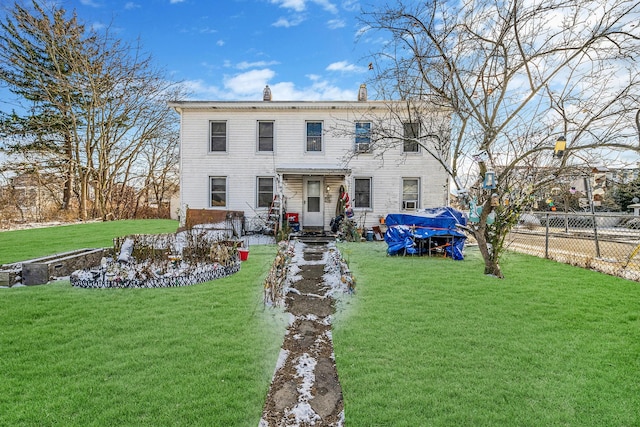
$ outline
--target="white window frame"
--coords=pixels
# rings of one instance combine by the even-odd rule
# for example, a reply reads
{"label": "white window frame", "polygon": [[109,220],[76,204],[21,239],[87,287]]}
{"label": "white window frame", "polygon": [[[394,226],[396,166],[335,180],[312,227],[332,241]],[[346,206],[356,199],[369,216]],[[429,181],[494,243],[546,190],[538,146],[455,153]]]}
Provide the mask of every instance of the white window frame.
{"label": "white window frame", "polygon": [[[275,181],[273,176],[257,176],[256,179],[256,208],[269,208],[273,200],[275,189]],[[260,194],[267,194],[267,192],[261,191],[260,181],[267,179],[271,180],[271,191],[270,196],[266,199],[266,203],[262,204],[260,203],[261,201]]]}
{"label": "white window frame", "polygon": [[[321,120],[306,120],[305,123],[305,152],[310,153],[319,153],[323,152],[324,148],[324,142],[323,138],[324,130],[324,122]],[[321,128],[320,131],[320,135],[309,135],[309,125],[313,123],[319,123]],[[319,142],[320,148],[319,150],[309,150],[310,144],[310,138],[319,138]]]}
{"label": "white window frame", "polygon": [[[228,149],[228,122],[225,120],[209,120],[209,145],[208,149],[209,153],[226,153]],[[224,132],[224,150],[213,150],[213,137],[214,139],[213,126],[214,124],[224,124],[225,129]],[[216,138],[220,138],[221,134],[219,133],[215,135]]]}
{"label": "white window frame", "polygon": [[[401,201],[402,199],[401,208],[404,211],[414,211],[420,208],[420,194],[421,182],[420,178],[410,177],[403,177],[401,184]],[[405,193],[405,181],[416,181],[417,185],[416,193]]]}
{"label": "white window frame", "polygon": [[[373,181],[372,177],[355,177],[353,183],[353,207],[356,209],[370,210],[373,209]],[[368,181],[368,196],[369,202],[367,206],[363,206],[359,205],[358,201],[359,197],[358,198],[357,183],[359,181],[364,181]]]}
{"label": "white window frame", "polygon": [[[273,153],[275,150],[275,120],[257,120],[257,142],[256,140],[257,147],[257,151],[260,153]],[[271,136],[261,136],[261,125],[266,123],[271,124]],[[268,139],[269,137],[271,140],[271,149],[261,149],[261,143],[263,139]]]}
{"label": "white window frame", "polygon": [[368,121],[356,121],[354,127],[355,125],[355,134],[354,149],[356,153],[371,153],[371,131],[372,123]]}
{"label": "white window frame", "polygon": [[[404,136],[403,145],[403,153],[420,153],[420,145],[416,142],[410,139],[416,137],[414,136],[408,135],[408,127],[416,125],[418,126],[417,132],[418,130],[418,138],[421,133],[421,129],[420,122],[403,122],[403,138]],[[415,144],[415,150],[408,150],[408,144]]]}
{"label": "white window frame", "polygon": [[[212,208],[227,208],[228,204],[228,177],[224,176],[209,176],[209,206]],[[223,204],[214,204],[213,202],[214,190],[214,186],[213,179],[220,179],[224,180],[224,199]],[[218,190],[214,192],[219,195],[222,191]]]}

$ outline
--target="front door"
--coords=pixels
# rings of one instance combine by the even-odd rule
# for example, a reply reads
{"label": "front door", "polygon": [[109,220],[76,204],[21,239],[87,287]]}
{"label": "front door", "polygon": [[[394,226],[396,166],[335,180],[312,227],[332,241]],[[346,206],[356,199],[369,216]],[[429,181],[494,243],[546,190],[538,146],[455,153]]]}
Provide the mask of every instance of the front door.
{"label": "front door", "polygon": [[323,183],[322,177],[304,177],[304,193],[302,227],[324,227],[323,206],[323,202],[324,198],[322,197]]}

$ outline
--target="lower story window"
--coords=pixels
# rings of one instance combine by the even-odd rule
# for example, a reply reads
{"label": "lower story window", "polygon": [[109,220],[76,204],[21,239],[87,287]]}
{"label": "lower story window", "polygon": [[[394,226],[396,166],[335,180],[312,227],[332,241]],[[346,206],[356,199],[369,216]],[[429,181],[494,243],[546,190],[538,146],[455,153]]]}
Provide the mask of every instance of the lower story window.
{"label": "lower story window", "polygon": [[257,177],[257,207],[270,207],[273,200],[273,194],[274,196],[273,188],[274,190],[273,181],[274,181],[272,177]]}
{"label": "lower story window", "polygon": [[419,179],[415,178],[404,178],[402,184],[402,210],[416,210],[419,206]]}
{"label": "lower story window", "polygon": [[228,206],[226,202],[227,198],[226,177],[210,177],[210,187],[211,207],[225,207]]}
{"label": "lower story window", "polygon": [[354,207],[359,208],[371,208],[371,178],[355,178],[354,201]]}

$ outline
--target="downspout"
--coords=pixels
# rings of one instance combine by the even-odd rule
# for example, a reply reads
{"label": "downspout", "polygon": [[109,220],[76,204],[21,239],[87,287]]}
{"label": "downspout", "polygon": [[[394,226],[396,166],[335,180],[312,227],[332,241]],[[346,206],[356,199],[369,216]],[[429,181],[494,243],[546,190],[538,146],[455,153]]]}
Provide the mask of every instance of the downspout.
{"label": "downspout", "polygon": [[285,203],[284,192],[283,175],[281,174],[276,174],[277,191],[279,199],[280,199],[279,210],[278,221],[279,227],[282,223],[282,220],[284,212],[283,213]]}
{"label": "downspout", "polygon": [[183,125],[183,112],[181,108],[176,106],[174,109],[180,116],[179,147],[179,190],[180,194],[179,205],[179,212],[178,216],[179,224],[183,228],[186,224],[186,208],[184,204],[184,198],[183,173],[182,175],[183,167],[183,156],[180,154],[182,153],[183,133],[184,126]]}

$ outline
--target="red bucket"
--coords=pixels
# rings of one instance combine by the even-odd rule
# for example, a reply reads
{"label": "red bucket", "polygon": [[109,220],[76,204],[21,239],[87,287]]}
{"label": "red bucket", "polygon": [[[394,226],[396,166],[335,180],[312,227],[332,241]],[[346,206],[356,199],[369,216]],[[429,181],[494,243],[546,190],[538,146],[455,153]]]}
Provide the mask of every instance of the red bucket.
{"label": "red bucket", "polygon": [[240,260],[242,261],[246,261],[248,258],[249,254],[249,250],[247,249],[238,249],[239,254],[240,256]]}

